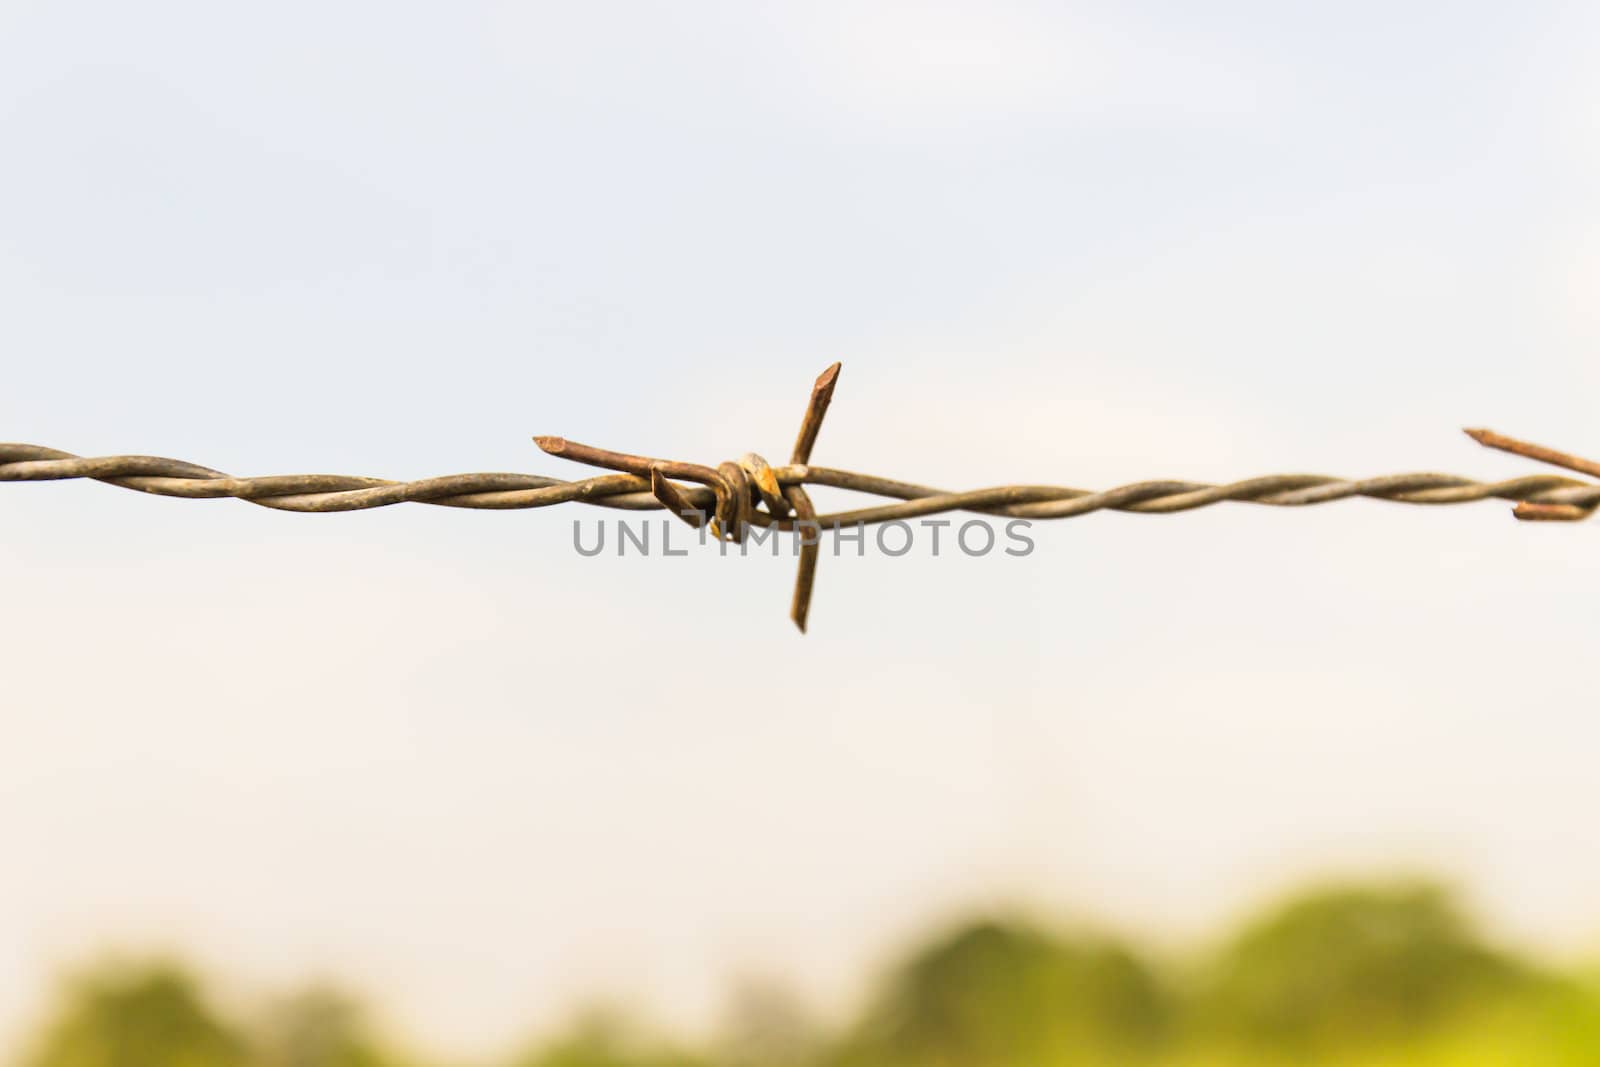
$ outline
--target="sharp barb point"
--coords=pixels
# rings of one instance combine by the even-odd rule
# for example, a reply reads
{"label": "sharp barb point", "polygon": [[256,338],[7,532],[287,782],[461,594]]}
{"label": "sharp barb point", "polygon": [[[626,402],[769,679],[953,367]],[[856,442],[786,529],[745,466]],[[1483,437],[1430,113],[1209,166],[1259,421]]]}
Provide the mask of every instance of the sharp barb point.
{"label": "sharp barb point", "polygon": [[1466,429],[1466,433],[1481,445],[1569,470],[1600,478],[1600,463],[1544,446],[1532,443],[1484,429]]}

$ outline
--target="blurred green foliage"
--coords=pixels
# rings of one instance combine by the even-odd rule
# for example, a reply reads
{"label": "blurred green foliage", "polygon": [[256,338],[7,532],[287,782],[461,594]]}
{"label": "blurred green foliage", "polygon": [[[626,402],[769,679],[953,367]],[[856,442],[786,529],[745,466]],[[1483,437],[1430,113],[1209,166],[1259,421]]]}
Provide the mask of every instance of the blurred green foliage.
{"label": "blurred green foliage", "polygon": [[[584,1013],[563,1031],[504,1061],[505,1067],[1105,1067],[1595,1067],[1600,1064],[1600,974],[1564,973],[1536,966],[1484,941],[1442,888],[1418,885],[1328,887],[1304,894],[1257,918],[1201,959],[1159,964],[1112,939],[1086,932],[1065,932],[1019,917],[983,917],[938,933],[891,966],[860,1014],[839,1028],[824,1027],[781,985],[750,982],[738,988],[725,1031],[700,1049],[679,1045],[617,1011]],[[93,968],[64,985],[57,1007],[14,1061],[21,1067],[408,1067],[433,1061],[399,1058],[373,1035],[355,1004],[332,989],[306,989],[240,1021],[210,1005],[195,978],[171,963],[122,961]]]}
{"label": "blurred green foliage", "polygon": [[1481,942],[1442,889],[1430,884],[1387,887],[1334,887],[1306,894],[1249,925],[1221,953],[1206,984],[1200,1021],[1266,1045],[1299,1050],[1346,1042],[1402,1039],[1436,1026],[1460,1010],[1482,1010],[1500,995],[1514,991],[1531,977],[1525,968]]}
{"label": "blurred green foliage", "polygon": [[393,1062],[369,1033],[358,1006],[335,989],[314,987],[295,994],[271,1006],[256,1029],[253,1062],[261,1067],[386,1067]]}
{"label": "blurred green foliage", "polygon": [[983,1065],[1056,1063],[1082,1051],[1127,1055],[1153,1047],[1165,1029],[1173,1010],[1153,971],[1122,946],[1098,938],[1065,938],[1023,921],[1002,922],[987,919],[957,929],[916,954],[891,976],[877,1004],[870,1009],[842,1055],[848,1062],[901,1064],[952,1063]]}
{"label": "blurred green foliage", "polygon": [[618,1013],[600,1011],[588,1013],[555,1039],[539,1046],[516,1062],[516,1067],[694,1067],[705,1062],[691,1054],[673,1049],[667,1042],[647,1033],[637,1024]]}
{"label": "blurred green foliage", "polygon": [[63,1010],[46,1028],[23,1062],[30,1067],[241,1067],[248,1062],[244,1041],[235,1030],[221,1022],[202,998],[195,981],[173,964],[163,962],[141,965],[117,961],[76,979],[65,992]]}

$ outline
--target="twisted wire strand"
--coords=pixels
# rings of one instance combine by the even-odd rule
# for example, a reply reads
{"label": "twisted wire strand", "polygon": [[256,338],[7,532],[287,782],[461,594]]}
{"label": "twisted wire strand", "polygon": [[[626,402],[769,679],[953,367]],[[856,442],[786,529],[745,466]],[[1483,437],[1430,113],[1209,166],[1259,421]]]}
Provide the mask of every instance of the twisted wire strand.
{"label": "twisted wire strand", "polygon": [[[1013,485],[954,492],[831,468],[794,464],[770,468],[780,486],[825,486],[889,498],[894,502],[803,519],[823,527],[879,523],[957,511],[1041,520],[1073,517],[1106,510],[1151,514],[1181,512],[1229,501],[1294,508],[1356,497],[1410,504],[1442,505],[1497,499],[1574,507],[1588,511],[1600,506],[1600,485],[1553,474],[1536,474],[1491,483],[1443,473],[1410,473],[1354,480],[1307,474],[1268,475],[1222,485],[1176,480],[1145,481],[1102,491],[1039,485]],[[132,455],[84,457],[42,446],[0,443],[0,482],[89,479],[157,495],[196,499],[235,498],[278,510],[311,513],[353,511],[410,502],[471,509],[516,510],[574,502],[633,511],[662,510],[649,478],[623,472],[572,481],[521,473],[469,473],[406,481],[342,475],[303,474],[241,478],[177,459]],[[692,506],[709,512],[717,503],[714,491],[701,485],[683,485],[680,497]],[[794,530],[797,520],[756,511],[750,517],[758,524]]]}

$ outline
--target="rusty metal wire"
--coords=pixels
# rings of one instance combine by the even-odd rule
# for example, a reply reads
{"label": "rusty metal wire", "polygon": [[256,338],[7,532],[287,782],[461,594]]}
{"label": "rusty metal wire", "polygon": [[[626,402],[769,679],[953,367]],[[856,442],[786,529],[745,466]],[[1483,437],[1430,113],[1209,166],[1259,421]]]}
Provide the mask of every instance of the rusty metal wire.
{"label": "rusty metal wire", "polygon": [[[235,498],[273,509],[300,512],[352,511],[410,502],[462,508],[504,510],[536,508],[572,502],[635,511],[666,509],[724,539],[738,542],[751,525],[801,532],[800,566],[790,615],[804,632],[822,529],[896,521],[954,511],[1033,520],[1065,518],[1106,510],[1152,514],[1184,511],[1228,501],[1283,507],[1308,506],[1359,496],[1407,504],[1455,504],[1492,499],[1514,500],[1517,519],[1569,521],[1586,518],[1600,506],[1600,484],[1554,474],[1534,474],[1491,483],[1440,473],[1397,474],[1355,480],[1308,474],[1269,475],[1221,485],[1173,480],[1139,482],[1099,492],[1058,486],[1014,485],[956,492],[808,464],[841,367],[835,362],[816,381],[789,464],[773,467],[754,452],[714,467],[614,452],[555,437],[534,438],[546,453],[616,472],[574,481],[521,473],[470,473],[401,482],[358,476],[305,474],[239,478],[189,462],[153,456],[125,455],[86,458],[42,446],[0,443],[0,482],[90,479],[158,495],[189,498]],[[1465,431],[1481,444],[1600,478],[1600,464],[1484,430]],[[806,491],[807,485],[841,488],[889,499],[892,503],[818,515]]]}

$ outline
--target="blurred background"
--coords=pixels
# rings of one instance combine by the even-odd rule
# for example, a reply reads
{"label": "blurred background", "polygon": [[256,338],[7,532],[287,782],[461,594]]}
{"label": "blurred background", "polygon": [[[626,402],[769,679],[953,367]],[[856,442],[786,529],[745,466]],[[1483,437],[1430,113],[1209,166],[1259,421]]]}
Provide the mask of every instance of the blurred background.
{"label": "blurred background", "polygon": [[[1595,524],[1518,525],[1502,503],[1425,510],[1360,500],[1300,511],[1226,506],[1171,517],[1109,514],[1034,526],[1031,556],[824,556],[806,638],[785,619],[792,559],[577,555],[571,509],[498,513],[409,506],[321,517],[54,482],[0,486],[0,1061],[30,1067],[449,1064],[1589,1064],[1600,1061],[1600,852],[1592,659],[1600,542]],[[1600,284],[1600,10],[1583,3],[1266,3],[215,4],[0,1],[0,437],[88,454],[166,454],[242,475],[312,471],[408,478],[480,469],[579,475],[533,447],[533,433],[706,462],[787,451],[815,374],[845,364],[815,462],[946,487],[1438,470],[1488,478],[1536,469],[1459,435],[1479,424],[1595,457]]]}

